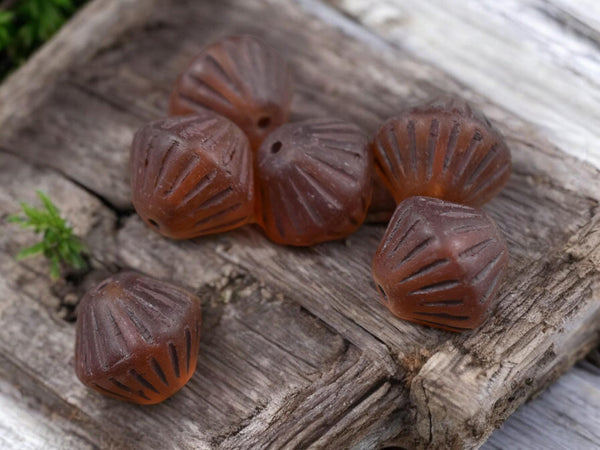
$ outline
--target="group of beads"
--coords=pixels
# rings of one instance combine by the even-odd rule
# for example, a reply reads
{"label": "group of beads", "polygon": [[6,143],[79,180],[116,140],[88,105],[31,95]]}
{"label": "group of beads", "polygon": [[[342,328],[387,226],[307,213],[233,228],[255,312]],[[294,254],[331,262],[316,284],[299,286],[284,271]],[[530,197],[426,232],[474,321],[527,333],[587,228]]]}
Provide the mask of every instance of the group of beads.
{"label": "group of beads", "polygon": [[[374,186],[386,185],[397,206],[373,260],[373,277],[382,301],[396,317],[457,332],[477,327],[486,319],[509,261],[506,245],[493,221],[479,207],[498,193],[509,178],[511,166],[510,151],[487,119],[461,100],[445,99],[408,109],[385,122],[371,142],[356,125],[336,118],[313,119],[287,124],[292,97],[292,82],[288,65],[274,50],[252,36],[229,37],[204,49],[177,81],[170,100],[171,117],[142,126],[133,139],[130,167],[133,203],[140,217],[151,227],[169,238],[184,239],[223,232],[251,223],[260,225],[269,239],[280,244],[302,246],[343,238],[359,228],[367,215]],[[157,403],[169,397],[189,380],[195,369],[200,340],[201,311],[199,299],[175,286],[132,273],[120,273],[108,279],[88,292],[79,305],[75,360],[76,374],[85,385],[112,397],[143,404]]]}

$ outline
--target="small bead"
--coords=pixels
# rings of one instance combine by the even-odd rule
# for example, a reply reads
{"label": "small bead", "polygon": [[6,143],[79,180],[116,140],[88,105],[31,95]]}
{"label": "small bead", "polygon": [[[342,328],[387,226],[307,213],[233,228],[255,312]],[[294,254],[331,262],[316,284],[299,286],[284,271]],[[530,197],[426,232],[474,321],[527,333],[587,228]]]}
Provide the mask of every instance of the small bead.
{"label": "small bead", "polygon": [[510,152],[502,137],[482,114],[473,110],[466,102],[456,99],[442,99],[423,106],[410,109],[386,121],[379,130],[372,145],[376,168],[397,202],[412,196],[420,195],[434,197],[472,206],[479,206],[487,202],[499,192],[508,180],[511,170],[511,159]]}
{"label": "small bead", "polygon": [[170,115],[187,115],[208,109],[216,111],[236,123],[247,135],[253,149],[257,149],[268,134],[288,120],[293,90],[291,73],[285,60],[273,49],[256,37],[244,35],[228,37],[210,45],[201,51],[177,81],[170,99]]}
{"label": "small bead", "polygon": [[253,220],[254,202],[254,189],[252,155],[247,139],[239,128],[229,120],[212,112],[207,112],[202,115],[163,119],[146,125],[137,132],[133,141],[130,167],[133,203],[138,214],[150,227],[168,237],[179,239],[191,238],[203,235],[222,232],[239,227]]}
{"label": "small bead", "polygon": [[371,197],[372,185],[372,157],[369,152],[367,139],[356,125],[335,119],[314,119],[282,126],[269,136],[260,148],[257,157],[257,181],[260,190],[261,206],[260,222],[268,237],[275,242],[288,245],[307,246],[326,241],[343,238],[358,229],[364,221]]}
{"label": "small bead", "polygon": [[200,342],[201,308],[199,299],[187,292],[172,285],[130,272],[111,276],[85,294],[79,305],[76,332],[75,365],[76,374],[83,384],[105,395],[139,404],[155,404],[167,399],[186,384],[195,371]]}
{"label": "small bead", "polygon": [[482,210],[437,199],[425,197],[413,197],[401,202],[391,220],[373,261],[373,276],[383,303],[396,316],[413,322],[457,332],[478,327],[486,318],[495,299],[508,263],[508,250],[504,241],[494,223]]}

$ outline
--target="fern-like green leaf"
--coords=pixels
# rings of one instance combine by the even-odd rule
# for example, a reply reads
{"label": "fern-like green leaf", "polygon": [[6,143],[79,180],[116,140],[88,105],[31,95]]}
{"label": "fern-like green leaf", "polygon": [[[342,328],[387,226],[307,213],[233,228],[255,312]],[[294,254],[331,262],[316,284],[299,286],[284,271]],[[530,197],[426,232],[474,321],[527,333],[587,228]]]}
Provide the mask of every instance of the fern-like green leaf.
{"label": "fern-like green leaf", "polygon": [[44,253],[45,245],[44,247],[44,242],[40,242],[31,246],[21,250],[15,257],[17,260],[21,260],[29,257]]}
{"label": "fern-like green leaf", "polygon": [[51,255],[49,259],[50,267],[50,274],[51,278],[55,280],[59,278],[60,278],[60,260],[58,256],[56,255]]}
{"label": "fern-like green leaf", "polygon": [[60,218],[60,213],[58,209],[54,204],[42,191],[38,190],[37,189],[36,193],[42,202],[48,212],[48,213],[57,218]]}
{"label": "fern-like green leaf", "polygon": [[21,250],[16,256],[18,260],[40,254],[44,255],[49,262],[50,274],[53,279],[59,278],[61,264],[77,269],[82,269],[88,266],[83,254],[87,251],[85,245],[73,232],[72,228],[60,214],[59,208],[41,191],[36,192],[41,201],[44,209],[38,209],[25,203],[20,203],[25,216],[13,215],[8,218],[8,222],[16,224],[24,228],[31,228],[34,232],[42,235],[42,241],[30,247]]}

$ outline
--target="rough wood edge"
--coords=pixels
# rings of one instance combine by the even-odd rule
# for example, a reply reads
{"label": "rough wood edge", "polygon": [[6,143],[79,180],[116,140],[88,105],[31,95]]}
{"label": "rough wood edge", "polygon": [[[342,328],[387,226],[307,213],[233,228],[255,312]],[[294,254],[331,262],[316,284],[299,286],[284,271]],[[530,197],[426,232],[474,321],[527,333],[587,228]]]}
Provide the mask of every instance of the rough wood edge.
{"label": "rough wood edge", "polygon": [[[510,390],[502,382],[505,376],[500,374],[501,370],[492,356],[490,364],[470,367],[469,358],[462,354],[462,350],[450,344],[431,357],[411,383],[411,399],[417,411],[415,442],[421,442],[420,447],[431,449],[445,448],[449,445],[462,445],[468,448],[476,448],[483,444],[493,431],[528,398],[537,394],[571,367],[598,344],[600,333],[600,213],[597,213],[586,227],[570,239],[563,249],[553,253],[547,264],[568,266],[576,262],[580,268],[575,275],[590,281],[580,305],[560,323],[546,324],[557,329],[548,347],[533,345],[520,349],[527,354],[522,358],[530,364],[520,368],[511,381]],[[463,404],[465,391],[456,389],[456,380],[448,380],[446,371],[450,366],[456,369],[461,375],[471,379],[471,383],[464,386],[476,400],[485,391],[486,402],[471,401],[459,410],[446,406]],[[496,371],[498,378],[490,383],[483,374]],[[453,422],[450,430],[439,424]],[[532,343],[536,341],[537,336],[531,336]]]}
{"label": "rough wood edge", "polygon": [[32,56],[27,63],[8,77],[0,87],[0,122],[5,126],[10,122],[15,123],[25,117],[42,102],[57,78],[76,64],[83,64],[101,48],[111,45],[122,33],[139,24],[144,22],[152,10],[156,0],[93,0],[77,14],[45,45]]}
{"label": "rough wood edge", "polygon": [[[62,431],[64,439],[58,435],[53,444],[66,444],[70,441],[68,433],[82,444],[89,444],[89,448],[117,448],[119,443],[124,443],[122,435],[119,439],[106,433],[96,422],[78,408],[55,392],[40,384],[38,379],[24,368],[17,365],[2,353],[0,353],[0,382],[7,382],[20,393],[20,407],[34,409],[42,417]],[[133,445],[135,441],[129,440],[126,445]],[[15,446],[10,448],[20,448],[18,443],[14,442]],[[34,416],[31,420],[41,420]],[[57,448],[50,443],[50,448]],[[0,391],[0,397],[4,394]]]}
{"label": "rough wood edge", "polygon": [[[597,448],[600,437],[600,386],[597,375],[581,365],[576,365],[545,391],[533,402],[524,405],[506,420],[503,425],[491,435],[481,448],[485,450],[500,450],[520,447],[533,450],[587,448]],[[540,430],[548,431],[540,434]]]}

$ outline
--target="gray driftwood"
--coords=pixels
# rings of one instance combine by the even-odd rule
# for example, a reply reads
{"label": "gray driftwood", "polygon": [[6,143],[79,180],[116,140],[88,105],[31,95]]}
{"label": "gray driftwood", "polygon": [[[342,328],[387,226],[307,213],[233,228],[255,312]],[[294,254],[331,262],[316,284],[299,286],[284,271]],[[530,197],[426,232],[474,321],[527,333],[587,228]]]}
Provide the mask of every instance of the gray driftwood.
{"label": "gray driftwood", "polygon": [[483,446],[481,450],[500,450],[514,448],[533,450],[549,450],[596,449],[600,440],[600,368],[587,362],[580,363],[564,375],[533,401],[523,406],[505,422],[501,428],[492,434]]}
{"label": "gray driftwood", "polygon": [[[0,239],[0,320],[1,402],[17,406],[0,428],[6,443],[15,443],[11,424],[26,416],[26,427],[36,427],[54,446],[133,448],[375,448],[387,445],[427,448],[469,448],[479,446],[519,405],[552,382],[598,343],[600,324],[600,170],[565,153],[577,153],[575,138],[558,139],[538,118],[535,107],[526,118],[514,113],[522,106],[491,95],[469,79],[462,83],[448,74],[452,67],[424,62],[416,55],[385,38],[385,28],[372,32],[323,3],[314,0],[268,1],[95,0],[60,35],[0,88],[0,216],[17,211],[17,200],[33,201],[35,188],[48,191],[90,246],[94,271],[63,284],[50,284],[43,260],[15,262],[13,255],[33,237],[2,224]],[[506,136],[513,152],[514,171],[507,188],[485,208],[497,220],[508,241],[512,259],[499,304],[490,320],[478,330],[460,335],[420,327],[392,318],[377,299],[370,275],[371,257],[384,230],[382,226],[366,226],[348,239],[307,249],[288,249],[271,244],[254,228],[186,242],[170,242],[149,231],[131,211],[127,178],[128,149],[134,130],[146,121],[165,115],[169,87],[197,50],[222,35],[245,32],[261,36],[290,58],[297,79],[292,118],[331,114],[355,121],[371,134],[382,120],[406,104],[446,92],[462,95],[482,108]],[[203,341],[197,374],[182,392],[159,406],[140,408],[101,397],[79,385],[73,371],[73,323],[63,320],[75,298],[91,283],[118,268],[130,268],[189,287],[202,297],[205,314]],[[334,2],[348,13],[362,2]]]}

